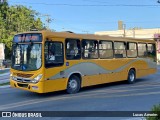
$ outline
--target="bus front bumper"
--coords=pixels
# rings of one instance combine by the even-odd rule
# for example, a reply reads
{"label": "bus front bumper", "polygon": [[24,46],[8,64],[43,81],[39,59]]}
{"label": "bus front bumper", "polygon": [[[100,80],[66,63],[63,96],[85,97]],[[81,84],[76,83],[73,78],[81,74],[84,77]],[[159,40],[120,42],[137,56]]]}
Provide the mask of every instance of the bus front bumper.
{"label": "bus front bumper", "polygon": [[43,82],[39,82],[35,84],[31,83],[25,83],[19,82],[12,80],[10,80],[10,83],[11,87],[20,89],[29,91],[39,93],[44,93],[43,88]]}

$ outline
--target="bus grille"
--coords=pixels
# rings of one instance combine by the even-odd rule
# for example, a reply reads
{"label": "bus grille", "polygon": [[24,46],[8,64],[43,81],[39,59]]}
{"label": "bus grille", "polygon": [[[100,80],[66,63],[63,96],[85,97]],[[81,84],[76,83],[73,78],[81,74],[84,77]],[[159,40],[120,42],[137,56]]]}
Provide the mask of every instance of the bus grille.
{"label": "bus grille", "polygon": [[33,74],[29,74],[17,73],[13,73],[13,75],[16,75],[18,77],[29,78],[33,76]]}
{"label": "bus grille", "polygon": [[28,84],[21,84],[19,83],[17,84],[20,88],[21,87],[27,88],[28,86]]}

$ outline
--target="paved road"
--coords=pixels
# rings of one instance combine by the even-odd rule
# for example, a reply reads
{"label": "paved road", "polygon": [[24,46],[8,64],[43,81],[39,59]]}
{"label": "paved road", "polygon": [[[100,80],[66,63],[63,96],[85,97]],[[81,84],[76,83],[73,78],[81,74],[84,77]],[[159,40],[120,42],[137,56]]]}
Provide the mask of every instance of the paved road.
{"label": "paved road", "polygon": [[[111,84],[107,84],[94,87],[85,88],[80,91],[80,93],[71,95],[67,94],[64,92],[57,92],[45,94],[39,94],[18,90],[20,89],[6,88],[0,89],[0,111],[149,111],[152,107],[154,105],[160,103],[160,67],[158,67],[158,71],[156,74],[145,77],[137,80],[136,84],[129,85],[124,82],[122,82]],[[129,117],[123,118],[122,117],[116,118],[108,118],[104,118],[108,120],[114,119],[112,120],[137,120],[141,118],[127,118]],[[94,120],[105,119],[101,117],[91,118],[93,117],[86,117],[84,118],[75,118],[81,120],[80,119],[86,120],[89,119],[91,120],[94,119]],[[69,120],[75,119],[73,118],[63,118],[59,117],[53,119],[60,120],[65,120],[65,119]],[[50,118],[45,118],[48,119]]]}
{"label": "paved road", "polygon": [[9,80],[10,72],[6,72],[8,73],[0,74],[0,84],[6,83],[10,81]]}
{"label": "paved road", "polygon": [[0,84],[6,83],[9,82],[10,70],[9,68],[6,68],[1,70],[0,68]]}

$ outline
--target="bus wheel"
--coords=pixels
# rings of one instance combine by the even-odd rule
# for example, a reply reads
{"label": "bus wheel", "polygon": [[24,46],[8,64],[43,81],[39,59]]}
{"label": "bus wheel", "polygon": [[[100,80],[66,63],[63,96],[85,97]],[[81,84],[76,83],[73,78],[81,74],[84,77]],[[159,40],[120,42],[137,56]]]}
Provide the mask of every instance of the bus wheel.
{"label": "bus wheel", "polygon": [[80,78],[75,75],[73,75],[69,78],[67,86],[67,93],[72,94],[77,93],[80,89]]}
{"label": "bus wheel", "polygon": [[130,70],[128,74],[128,79],[127,80],[129,84],[133,84],[134,83],[136,78],[135,75],[135,70],[131,69]]}

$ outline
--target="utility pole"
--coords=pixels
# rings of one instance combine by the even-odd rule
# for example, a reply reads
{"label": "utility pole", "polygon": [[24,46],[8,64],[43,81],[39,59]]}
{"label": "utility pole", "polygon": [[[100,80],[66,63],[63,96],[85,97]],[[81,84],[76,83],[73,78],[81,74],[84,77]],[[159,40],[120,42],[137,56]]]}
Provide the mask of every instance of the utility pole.
{"label": "utility pole", "polygon": [[133,30],[133,38],[135,38],[135,27],[131,30]]}
{"label": "utility pole", "polygon": [[126,24],[123,24],[123,30],[124,32],[123,37],[126,37]]}
{"label": "utility pole", "polygon": [[81,31],[87,34],[90,32],[86,30]]}
{"label": "utility pole", "polygon": [[45,23],[46,21],[45,25],[48,31],[50,28],[49,29],[49,25],[52,21],[52,18],[51,20],[50,15],[46,14],[41,14],[40,17],[44,17],[42,16],[46,17]]}
{"label": "utility pole", "polygon": [[50,24],[52,20],[51,21],[50,15],[46,14],[45,17],[46,15],[46,22],[48,31],[49,29],[49,24]]}

